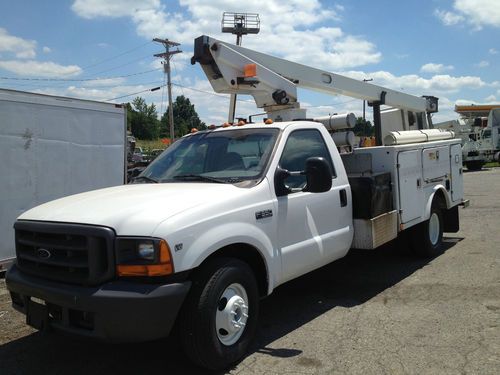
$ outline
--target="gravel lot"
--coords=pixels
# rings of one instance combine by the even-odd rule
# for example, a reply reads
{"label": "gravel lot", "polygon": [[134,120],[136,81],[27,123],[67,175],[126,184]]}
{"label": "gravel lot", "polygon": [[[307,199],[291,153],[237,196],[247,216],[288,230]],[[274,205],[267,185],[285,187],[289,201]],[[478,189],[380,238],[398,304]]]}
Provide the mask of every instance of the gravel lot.
{"label": "gravel lot", "polygon": [[[466,195],[472,206],[461,211],[461,231],[455,235],[446,237],[445,253],[430,261],[416,260],[394,245],[375,251],[353,251],[345,258],[277,289],[272,296],[263,301],[259,330],[250,355],[229,372],[235,374],[321,373],[326,374],[383,374],[500,374],[500,168],[465,173]],[[0,374],[139,374],[143,373],[168,374],[205,373],[187,362],[174,338],[144,344],[126,345],[109,345],[77,340],[59,335],[38,333],[25,325],[23,316],[12,311],[3,278],[0,282]]]}

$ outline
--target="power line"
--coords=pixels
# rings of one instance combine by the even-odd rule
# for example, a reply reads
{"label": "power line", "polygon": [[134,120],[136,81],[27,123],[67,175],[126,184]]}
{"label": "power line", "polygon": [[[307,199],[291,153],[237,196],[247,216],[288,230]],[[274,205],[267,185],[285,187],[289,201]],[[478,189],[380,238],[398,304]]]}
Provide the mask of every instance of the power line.
{"label": "power line", "polygon": [[145,74],[156,71],[162,70],[162,68],[153,69],[136,73],[129,74],[123,75],[106,77],[98,78],[84,78],[76,79],[54,78],[31,78],[9,77],[1,76],[0,79],[4,80],[27,81],[43,81],[66,82],[79,82],[96,81],[113,79],[120,78],[124,78],[139,75]]}
{"label": "power line", "polygon": [[[176,83],[172,83],[172,85],[184,88],[188,90],[199,92],[212,95],[223,98],[227,97],[226,94],[220,94],[199,89],[189,87]],[[253,103],[255,102],[251,100],[237,99],[237,100],[241,102],[246,102]]]}
{"label": "power line", "polygon": [[162,87],[164,86],[164,85],[153,88],[143,90],[128,94],[117,97],[111,99],[103,100],[106,101],[106,102],[115,100],[130,96],[135,95],[140,93],[149,92],[153,92],[158,90]]}
{"label": "power line", "polygon": [[84,70],[101,64],[103,64],[102,63],[110,61],[122,56],[139,49],[151,43],[151,41],[147,41],[147,42],[135,47],[117,55],[113,56],[87,66],[81,68]]}
{"label": "power line", "polygon": [[95,76],[99,74],[105,73],[110,71],[118,69],[125,66],[130,65],[139,61],[145,60],[145,59],[149,57],[149,55],[145,56],[143,56],[139,58],[128,62],[117,66],[115,67],[103,70],[96,73],[92,73],[91,76]]}

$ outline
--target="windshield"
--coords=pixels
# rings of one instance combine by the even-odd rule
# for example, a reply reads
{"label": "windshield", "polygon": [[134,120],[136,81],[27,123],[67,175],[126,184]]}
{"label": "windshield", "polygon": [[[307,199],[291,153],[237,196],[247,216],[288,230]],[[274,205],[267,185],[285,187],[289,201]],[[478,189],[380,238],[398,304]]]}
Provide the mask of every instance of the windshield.
{"label": "windshield", "polygon": [[196,181],[233,183],[242,181],[259,179],[264,172],[278,135],[279,129],[268,128],[270,129],[233,129],[225,131],[216,131],[199,133],[183,138],[176,142],[147,167],[138,178],[144,180],[141,182],[165,182],[185,180]]}

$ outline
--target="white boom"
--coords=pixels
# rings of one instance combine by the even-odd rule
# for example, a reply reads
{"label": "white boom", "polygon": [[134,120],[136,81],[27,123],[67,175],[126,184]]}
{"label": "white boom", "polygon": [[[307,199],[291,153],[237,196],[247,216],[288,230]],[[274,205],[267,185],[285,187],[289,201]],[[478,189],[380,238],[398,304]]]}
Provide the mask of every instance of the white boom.
{"label": "white boom", "polygon": [[[297,98],[297,87],[305,88],[334,95],[339,94],[365,100],[372,104],[381,104],[417,112],[437,112],[437,98],[431,97],[418,97],[315,68],[289,61],[225,42],[206,36],[201,36],[195,39],[194,55],[191,61],[193,64],[199,61],[214,90],[220,93],[229,93],[248,94],[253,96],[258,107],[265,109],[268,113],[285,109],[300,108]],[[249,64],[255,64],[256,70],[254,76],[245,75],[245,66]]]}

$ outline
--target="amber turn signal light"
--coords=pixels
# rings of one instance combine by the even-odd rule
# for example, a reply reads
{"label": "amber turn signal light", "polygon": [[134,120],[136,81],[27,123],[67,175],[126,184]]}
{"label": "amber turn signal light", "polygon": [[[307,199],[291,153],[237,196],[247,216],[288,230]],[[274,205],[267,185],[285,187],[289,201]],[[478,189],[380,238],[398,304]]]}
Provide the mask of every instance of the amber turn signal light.
{"label": "amber turn signal light", "polygon": [[159,253],[159,264],[127,264],[117,265],[117,269],[116,269],[118,276],[166,276],[172,274],[174,271],[173,264],[169,247],[165,240],[160,240],[158,249]]}

